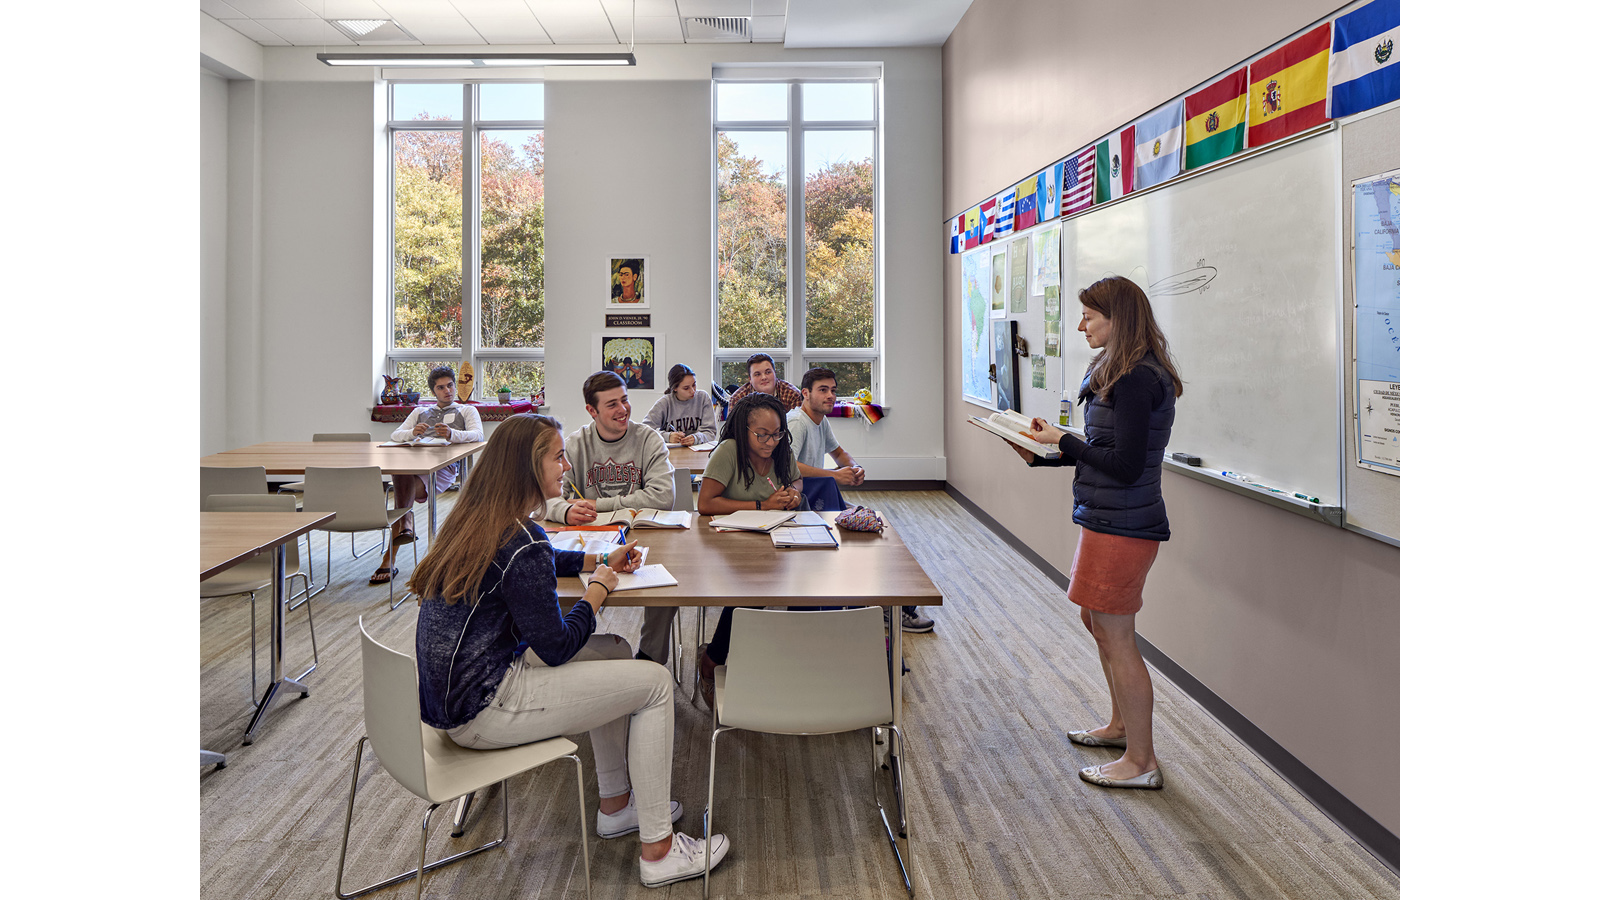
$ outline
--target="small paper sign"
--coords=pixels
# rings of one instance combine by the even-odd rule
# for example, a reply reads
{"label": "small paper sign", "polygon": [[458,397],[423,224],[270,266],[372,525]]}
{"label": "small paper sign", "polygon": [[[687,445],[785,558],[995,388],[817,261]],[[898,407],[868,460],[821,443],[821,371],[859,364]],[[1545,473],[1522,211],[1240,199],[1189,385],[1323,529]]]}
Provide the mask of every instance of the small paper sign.
{"label": "small paper sign", "polygon": [[650,314],[605,314],[605,327],[609,328],[624,327],[650,327],[651,319]]}

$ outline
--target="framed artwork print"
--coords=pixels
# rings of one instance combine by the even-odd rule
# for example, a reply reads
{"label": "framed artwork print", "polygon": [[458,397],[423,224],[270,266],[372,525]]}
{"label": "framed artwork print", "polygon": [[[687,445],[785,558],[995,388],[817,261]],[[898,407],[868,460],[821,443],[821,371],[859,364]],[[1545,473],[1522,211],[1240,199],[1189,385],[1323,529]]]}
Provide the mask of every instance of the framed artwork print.
{"label": "framed artwork print", "polygon": [[609,268],[609,290],[606,310],[637,310],[650,308],[648,286],[648,266],[649,260],[647,256],[611,257]]}
{"label": "framed artwork print", "polygon": [[612,371],[619,375],[629,390],[655,390],[658,381],[657,362],[664,350],[664,336],[660,334],[644,334],[621,332],[601,332],[594,335],[595,371]]}

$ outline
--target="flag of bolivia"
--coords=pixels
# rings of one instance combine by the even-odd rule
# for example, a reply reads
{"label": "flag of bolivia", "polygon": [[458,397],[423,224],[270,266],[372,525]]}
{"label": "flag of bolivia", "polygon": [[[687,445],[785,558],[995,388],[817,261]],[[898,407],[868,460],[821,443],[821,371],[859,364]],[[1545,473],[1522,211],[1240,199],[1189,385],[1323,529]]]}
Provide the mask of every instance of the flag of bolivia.
{"label": "flag of bolivia", "polygon": [[1248,142],[1250,147],[1257,147],[1326,122],[1326,102],[1331,26],[1325,24],[1251,63],[1250,80]]}
{"label": "flag of bolivia", "polygon": [[1185,128],[1185,169],[1195,169],[1237,153],[1244,147],[1248,80],[1246,68],[1241,68],[1203,89],[1186,97],[1184,102]]}

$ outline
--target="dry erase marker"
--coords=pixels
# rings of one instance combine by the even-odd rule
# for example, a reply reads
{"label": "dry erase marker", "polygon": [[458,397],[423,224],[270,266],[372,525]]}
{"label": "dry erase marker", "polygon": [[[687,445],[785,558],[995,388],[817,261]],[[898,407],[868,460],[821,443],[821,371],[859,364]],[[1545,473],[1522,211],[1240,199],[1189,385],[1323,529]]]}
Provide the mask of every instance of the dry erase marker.
{"label": "dry erase marker", "polygon": [[1320,504],[1319,498],[1299,492],[1294,492],[1292,496],[1312,503]]}

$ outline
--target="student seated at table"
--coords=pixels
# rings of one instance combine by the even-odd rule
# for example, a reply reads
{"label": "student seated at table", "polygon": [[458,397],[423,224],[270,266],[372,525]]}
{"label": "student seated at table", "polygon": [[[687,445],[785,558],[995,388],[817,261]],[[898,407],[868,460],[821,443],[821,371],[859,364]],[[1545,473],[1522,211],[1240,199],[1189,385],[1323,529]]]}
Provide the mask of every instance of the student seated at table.
{"label": "student seated at table", "polygon": [[[698,510],[701,515],[721,515],[741,510],[802,509],[802,495],[798,488],[800,473],[793,457],[788,429],[784,425],[784,405],[774,396],[757,393],[733,405],[721,432],[721,441],[709,457],[699,493]],[[709,706],[714,703],[713,668],[726,662],[734,607],[723,608],[711,643],[700,647],[701,692]]]}
{"label": "student seated at table", "polygon": [[785,411],[796,408],[802,404],[801,392],[795,386],[777,377],[773,358],[765,353],[756,353],[747,358],[747,383],[735,391],[729,398],[730,407],[749,396],[760,394],[776,396],[781,402]]}
{"label": "student seated at table", "polygon": [[645,417],[645,424],[657,430],[669,445],[692,446],[697,443],[714,441],[716,437],[715,403],[707,392],[698,390],[694,371],[684,364],[676,364],[669,371],[665,396],[656,401]]}
{"label": "student seated at table", "polygon": [[[837,379],[833,370],[818,367],[809,370],[802,376],[801,389],[803,401],[801,406],[787,412],[787,424],[800,473],[806,479],[823,477],[832,478],[840,488],[861,485],[864,479],[864,470],[837,441],[826,418],[835,405],[837,394]],[[904,631],[918,633],[932,632],[935,622],[917,611],[917,607],[908,605],[901,611],[901,624]],[[824,455],[832,456],[838,466],[832,470],[823,469]],[[885,621],[889,625],[890,608],[885,607]],[[813,491],[809,484],[802,487],[809,494]],[[812,507],[835,510],[839,506]]]}
{"label": "student seated at table", "polygon": [[[455,443],[483,441],[483,428],[478,410],[470,405],[456,403],[455,373],[450,366],[440,366],[431,370],[428,377],[430,390],[437,400],[436,406],[417,406],[391,435],[391,440],[402,441],[427,434]],[[398,546],[415,541],[414,513],[409,512],[392,526],[392,538],[378,568],[368,581],[372,584],[385,584],[395,576],[394,559]],[[393,475],[396,508],[410,509],[417,503],[427,500],[429,487],[420,475]],[[453,463],[434,473],[432,490],[442,493],[454,482],[458,466]]]}
{"label": "student seated at table", "polygon": [[[563,474],[570,470],[556,419],[526,413],[509,418],[496,429],[457,504],[407,585],[420,597],[415,643],[422,719],[466,749],[503,748],[587,730],[591,738],[600,798],[595,827],[602,838],[641,834],[640,880],[653,888],[701,875],[709,844],[713,867],[727,854],[728,840],[719,834],[704,842],[674,831],[672,824],[682,816],[682,805],[669,799],[674,735],[674,690],[672,676],[660,666],[631,660],[627,643],[613,634],[596,634],[596,612],[617,584],[616,573],[636,570],[641,555],[632,542],[606,555],[554,550],[537,521],[549,501],[560,496]],[[556,594],[556,577],[594,572],[581,600],[563,615]]]}
{"label": "student seated at table", "polygon": [[[672,509],[676,500],[672,466],[662,436],[650,427],[631,421],[631,408],[625,383],[615,372],[598,371],[585,380],[582,390],[591,422],[566,436],[566,450],[571,467],[563,480],[566,497],[552,498],[546,515],[551,521],[567,525],[583,525],[594,521],[598,513],[621,509]],[[665,663],[669,660],[671,627],[676,607],[652,607],[645,609],[638,658]]]}

